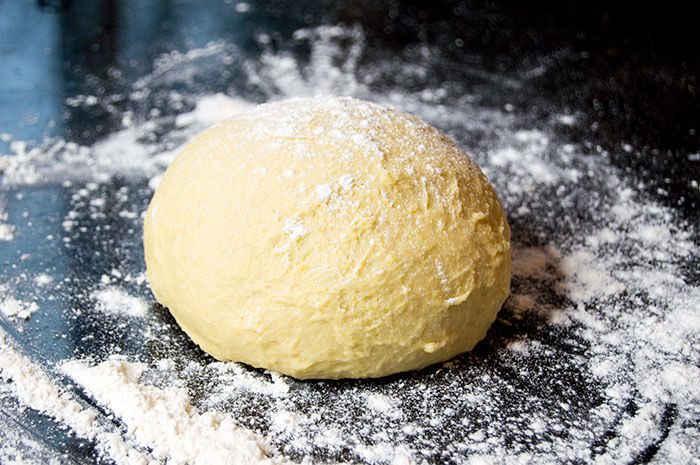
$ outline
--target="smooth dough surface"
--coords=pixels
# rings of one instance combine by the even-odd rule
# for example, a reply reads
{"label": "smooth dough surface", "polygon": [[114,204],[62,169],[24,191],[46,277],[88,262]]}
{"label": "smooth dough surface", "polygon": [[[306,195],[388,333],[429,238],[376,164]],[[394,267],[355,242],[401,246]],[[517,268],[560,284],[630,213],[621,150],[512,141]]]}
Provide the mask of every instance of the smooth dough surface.
{"label": "smooth dough surface", "polygon": [[354,98],[292,99],[263,105],[212,127],[193,139],[167,170],[145,216],[144,242],[148,279],[157,300],[169,309],[183,329],[196,343],[219,360],[238,361],[301,378],[377,377],[427,366],[469,350],[484,337],[510,290],[510,230],[495,192],[476,164],[447,136],[414,116]]}

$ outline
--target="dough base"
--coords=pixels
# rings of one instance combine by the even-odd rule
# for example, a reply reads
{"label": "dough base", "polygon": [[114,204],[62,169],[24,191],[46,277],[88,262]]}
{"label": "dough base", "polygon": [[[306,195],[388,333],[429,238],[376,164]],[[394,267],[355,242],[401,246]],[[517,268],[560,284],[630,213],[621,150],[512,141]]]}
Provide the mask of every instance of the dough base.
{"label": "dough base", "polygon": [[376,377],[421,368],[469,350],[484,337],[510,290],[510,231],[498,198],[482,172],[447,136],[417,118],[395,110],[349,98],[293,99],[264,105],[212,127],[192,140],[168,169],[149,206],[144,225],[144,245],[149,282],[158,301],[168,307],[185,332],[206,351],[220,360],[238,361],[301,378],[349,378]]}

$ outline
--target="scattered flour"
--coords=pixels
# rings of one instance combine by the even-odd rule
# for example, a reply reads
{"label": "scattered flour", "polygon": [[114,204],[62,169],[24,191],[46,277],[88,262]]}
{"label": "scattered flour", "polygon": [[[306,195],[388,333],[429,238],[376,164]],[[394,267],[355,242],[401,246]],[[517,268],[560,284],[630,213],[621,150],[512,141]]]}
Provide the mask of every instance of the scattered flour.
{"label": "scattered flour", "polygon": [[250,4],[246,2],[237,2],[234,8],[236,12],[243,14],[249,12],[251,8]]}
{"label": "scattered flour", "polygon": [[309,420],[302,417],[299,413],[286,410],[277,410],[271,413],[271,430],[278,433],[292,432],[296,430]]}
{"label": "scattered flour", "polygon": [[1,222],[4,219],[0,216],[0,241],[10,241],[14,239],[14,226],[7,224]]}
{"label": "scattered flour", "polygon": [[558,261],[558,271],[565,277],[560,286],[560,292],[575,301],[586,301],[596,297],[612,296],[621,293],[625,287],[604,268],[604,263],[595,256],[593,251],[579,249],[571,252]]}
{"label": "scattered flour", "polygon": [[242,112],[252,108],[254,105],[247,101],[242,99],[234,98],[221,94],[215,94],[202,96],[197,102],[194,111],[187,113],[183,113],[177,116],[175,121],[176,125],[181,127],[195,124],[201,127],[206,127]]}
{"label": "scattered flour", "polygon": [[160,389],[138,382],[146,367],[142,364],[126,362],[117,358],[111,358],[94,367],[77,360],[68,361],[61,366],[61,370],[85,389],[96,402],[106,408],[126,425],[128,431],[140,445],[148,448],[157,459],[173,464],[210,465],[220,464],[285,463],[282,459],[269,458],[264,444],[252,433],[238,426],[235,419],[230,415],[212,411],[200,413],[191,405],[187,392],[180,388]]}
{"label": "scattered flour", "polygon": [[380,443],[369,446],[363,446],[358,448],[358,455],[367,462],[372,463],[388,463],[392,465],[411,465],[415,464],[414,454],[411,449],[404,445],[398,446],[388,443]]}
{"label": "scattered flour", "polygon": [[[4,209],[3,201],[0,197],[0,241],[12,241],[14,238],[14,233],[15,229],[14,225],[6,223],[8,216]],[[0,175],[2,172],[2,166],[0,166]],[[4,159],[0,157],[0,163]]]}
{"label": "scattered flour", "polygon": [[253,376],[245,370],[239,364],[215,362],[208,365],[208,368],[216,370],[216,376],[217,382],[211,396],[206,400],[213,405],[225,398],[237,395],[241,389],[242,390],[273,397],[284,397],[288,395],[289,391],[289,386],[285,381],[285,377],[275,372],[270,372],[271,382],[262,380],[258,377]]}
{"label": "scattered flour", "polygon": [[[436,87],[430,67],[440,61],[440,51],[426,46],[375,66],[361,62],[365,39],[358,28],[328,27],[298,31],[293,37],[310,45],[308,65],[287,51],[267,50],[259,61],[247,62],[233,48],[218,42],[201,49],[168,54],[156,62],[154,72],[136,82],[128,98],[148,107],[151,88],[168,89],[173,101],[187,101],[191,111],[174,116],[123,114],[123,128],[88,148],[58,139],[36,148],[6,136],[12,153],[3,160],[2,188],[18,188],[39,183],[60,183],[75,196],[63,226],[66,238],[100,242],[88,225],[108,226],[110,200],[100,195],[100,187],[118,175],[153,188],[181,145],[203,127],[249,107],[250,96],[181,94],[206,60],[239,66],[256,93],[269,99],[326,94],[354,95],[408,110],[445,129],[472,153],[498,190],[513,229],[513,293],[481,349],[438,367],[385,380],[341,383],[301,382],[238,365],[199,360],[189,347],[185,355],[161,347],[182,344],[178,331],[148,310],[149,303],[121,288],[127,277],[143,284],[142,268],[111,274],[88,298],[101,312],[143,317],[136,321],[146,327],[146,349],[136,357],[111,357],[101,362],[67,359],[60,368],[103,409],[123,423],[127,431],[116,430],[95,408],[84,405],[15,349],[7,336],[0,332],[0,376],[22,404],[45,413],[81,437],[92,440],[102,455],[121,463],[232,461],[237,458],[272,462],[268,452],[277,449],[292,460],[316,462],[505,464],[512,463],[667,463],[690,464],[700,461],[700,335],[700,289],[689,275],[698,265],[697,225],[686,224],[672,211],[649,198],[643,184],[635,185],[610,164],[608,150],[633,151],[631,142],[605,148],[557,136],[556,125],[578,126],[581,118],[556,112],[550,122],[536,128],[510,104],[493,108],[480,105],[471,88]],[[130,240],[139,237],[144,192],[118,193],[120,220],[131,229]],[[344,191],[361,185],[361,179],[349,174],[326,186],[308,186],[329,206]],[[520,88],[521,83],[484,72],[473,75],[499,91]],[[282,227],[291,240],[302,237],[308,229],[299,218],[290,218]],[[395,82],[412,82],[412,91],[397,85],[381,92],[373,91],[374,78],[381,83],[388,73]],[[0,215],[0,239],[8,241],[20,230]],[[121,262],[137,252],[128,247],[113,254]],[[54,283],[79,294],[81,281],[71,287],[65,282]],[[43,290],[52,281],[37,277],[33,283]],[[10,302],[11,313],[19,314],[24,304]],[[93,99],[76,99],[74,105],[94,105]],[[14,455],[0,448],[0,461]]]}
{"label": "scattered flour", "polygon": [[134,317],[144,317],[148,311],[149,303],[142,298],[130,294],[121,287],[113,286],[108,286],[93,292],[92,295],[98,310],[105,313],[123,315]]}
{"label": "scattered flour", "polygon": [[[18,431],[15,419],[0,415],[0,459],[4,465],[60,465],[64,463],[69,462],[70,458],[64,455],[57,454],[55,450],[44,444],[41,440],[31,436],[24,431]],[[11,406],[3,406],[3,400],[11,400],[3,396],[9,394],[0,389],[0,408],[4,409]]]}
{"label": "scattered flour", "polygon": [[574,115],[570,115],[566,114],[568,115],[563,115],[559,116],[558,121],[561,124],[567,126],[575,126],[576,124],[576,118]]}
{"label": "scattered flour", "polygon": [[372,393],[368,393],[366,397],[367,406],[374,411],[392,418],[401,418],[403,415],[400,409],[396,404],[396,400],[390,397],[380,394]]}
{"label": "scattered flour", "polygon": [[51,276],[45,273],[40,273],[34,277],[34,281],[37,285],[41,286],[45,286],[53,282],[54,278]]}
{"label": "scattered flour", "polygon": [[[4,331],[0,329],[0,380],[10,384],[0,388],[0,393],[8,389],[25,405],[58,421],[79,436],[96,442],[99,452],[119,465],[147,465],[155,460],[175,464],[202,465],[268,463],[287,463],[282,459],[269,458],[271,448],[252,433],[239,427],[230,415],[214,412],[199,414],[190,403],[187,393],[182,389],[160,389],[138,382],[146,367],[140,363],[130,363],[115,357],[94,366],[74,359],[61,365],[60,370],[79,384],[88,394],[126,425],[126,443],[119,431],[112,431],[109,424],[99,420],[100,414],[96,409],[83,406],[68,390],[63,390],[37,365],[19,352]],[[14,457],[21,453],[13,448],[4,452],[0,449],[0,459]],[[19,436],[25,441],[30,438]]]}
{"label": "scattered flour", "polygon": [[26,302],[18,300],[15,297],[9,296],[4,298],[0,304],[0,312],[9,318],[26,320],[30,318],[33,313],[40,307],[34,302]]}
{"label": "scattered flour", "polygon": [[[23,405],[51,417],[78,436],[95,442],[100,454],[111,459],[118,465],[145,465],[151,463],[146,455],[128,445],[122,438],[121,434],[110,427],[109,423],[99,420],[100,414],[96,409],[83,406],[69,391],[61,389],[39,366],[18,351],[8,335],[0,327],[0,380],[7,384],[0,386],[0,390],[10,390]],[[0,461],[4,461],[4,455],[0,455]]]}

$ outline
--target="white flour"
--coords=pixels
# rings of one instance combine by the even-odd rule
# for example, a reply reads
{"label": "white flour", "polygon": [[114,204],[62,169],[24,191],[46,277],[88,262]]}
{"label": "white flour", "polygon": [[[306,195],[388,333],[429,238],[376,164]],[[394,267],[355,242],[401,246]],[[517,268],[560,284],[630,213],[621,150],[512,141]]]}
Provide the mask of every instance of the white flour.
{"label": "white flour", "polygon": [[[15,349],[7,334],[0,330],[0,379],[10,384],[5,389],[15,394],[22,404],[56,419],[80,437],[96,441],[99,451],[119,464],[130,465],[147,464],[159,459],[174,464],[216,464],[285,463],[285,461],[266,458],[266,444],[252,433],[237,426],[234,419],[228,415],[215,412],[198,413],[190,403],[187,393],[181,389],[158,389],[138,382],[145,368],[143,364],[127,362],[113,358],[93,367],[74,359],[61,365],[61,371],[80,384],[98,404],[106,407],[126,425],[125,441],[118,432],[108,431],[104,424],[97,421],[100,413],[79,403],[68,390],[61,390],[56,384],[39,366],[22,355]],[[18,453],[8,449],[3,457]]]}
{"label": "white flour", "polygon": [[[110,458],[120,465],[145,465],[149,462],[146,456],[126,443],[120,434],[103,421],[97,419],[100,415],[96,409],[84,406],[68,391],[59,387],[39,366],[17,351],[6,333],[0,328],[0,378],[3,382],[0,392],[11,392],[21,404],[55,419],[77,436],[96,442],[98,450],[102,456]],[[4,444],[7,439],[0,430],[0,438]],[[13,434],[12,430],[8,429],[6,434]],[[7,451],[9,456],[14,451]]]}
{"label": "white flour", "polygon": [[10,295],[0,302],[0,312],[9,318],[29,319],[34,312],[40,307],[34,302],[28,302],[20,301]]}
{"label": "white flour", "polygon": [[[214,362],[197,354],[170,322],[147,309],[152,301],[144,288],[142,264],[131,257],[140,252],[140,225],[144,202],[181,144],[204,127],[252,105],[247,94],[183,96],[181,89],[170,94],[174,101],[188,100],[190,109],[172,117],[124,114],[122,128],[89,148],[59,140],[37,149],[15,140],[12,155],[6,158],[3,190],[38,184],[58,184],[74,195],[61,226],[69,248],[85,240],[99,246],[118,216],[122,241],[99,250],[104,255],[116,247],[115,260],[95,271],[105,277],[97,286],[77,280],[87,304],[64,312],[66,321],[90,316],[100,322],[101,312],[131,316],[123,332],[126,345],[107,339],[104,346],[127,355],[90,361],[79,355],[68,357],[60,368],[96,403],[125,427],[122,431],[91,406],[77,401],[72,391],[18,352],[5,334],[0,332],[0,376],[7,381],[2,391],[94,442],[102,455],[121,463],[246,463],[263,459],[275,449],[292,459],[319,462],[508,464],[512,463],[697,463],[700,459],[700,290],[688,277],[698,261],[698,231],[649,196],[644,185],[634,185],[613,166],[605,149],[571,141],[557,133],[557,127],[577,128],[582,119],[560,110],[538,128],[512,106],[481,106],[469,87],[444,89],[427,79],[435,50],[417,50],[415,59],[360,66],[364,40],[360,30],[333,27],[299,31],[295,39],[308,42],[312,51],[307,67],[288,52],[266,52],[259,62],[245,62],[247,81],[270,99],[321,94],[355,95],[413,112],[445,130],[474,155],[499,192],[513,229],[513,292],[484,346],[441,367],[379,381],[302,382],[238,365]],[[154,72],[135,83],[130,99],[147,104],[150,91],[188,82],[203,59],[235,64],[242,59],[233,48],[219,43],[182,54],[175,52],[159,59]],[[50,272],[16,277],[59,299],[72,285]],[[391,74],[426,84],[418,93],[397,85],[378,93],[372,84]],[[313,186],[321,201],[332,201],[333,194],[362,181],[344,176],[334,186]],[[125,185],[115,194],[101,187],[119,175],[141,183],[143,191]],[[525,83],[482,73],[490,89],[517,88]],[[291,217],[285,225],[291,241],[305,234],[307,226]],[[0,446],[0,461],[12,461],[20,452]],[[12,237],[19,228],[0,215],[0,240],[4,223]],[[6,306],[14,316],[28,309],[18,301]],[[12,323],[31,336],[32,319]],[[617,145],[627,153],[635,149],[627,142]],[[95,104],[85,98],[74,100],[75,105]],[[98,331],[88,334],[93,339],[105,336]],[[167,126],[165,137],[153,136]]]}
{"label": "white flour", "polygon": [[92,368],[75,359],[62,365],[61,370],[85,389],[87,393],[101,405],[106,407],[126,425],[129,434],[141,445],[150,449],[155,458],[169,463],[201,465],[223,463],[239,464],[260,463],[283,463],[283,461],[266,458],[263,443],[252,433],[239,427],[230,415],[210,411],[200,414],[191,404],[187,393],[183,388],[160,389],[138,383],[145,368],[144,364],[124,362],[115,357]]}
{"label": "white flour", "polygon": [[[8,216],[4,209],[3,201],[0,198],[0,241],[12,241],[14,238],[14,231],[15,229],[13,225],[6,223]],[[2,165],[0,165],[0,173],[2,173]],[[0,159],[0,163],[2,163],[2,159]]]}
{"label": "white flour", "polygon": [[148,303],[142,298],[131,295],[122,288],[114,286],[108,286],[91,293],[94,300],[96,309],[103,312],[111,314],[118,314],[136,317],[143,317],[148,310]]}

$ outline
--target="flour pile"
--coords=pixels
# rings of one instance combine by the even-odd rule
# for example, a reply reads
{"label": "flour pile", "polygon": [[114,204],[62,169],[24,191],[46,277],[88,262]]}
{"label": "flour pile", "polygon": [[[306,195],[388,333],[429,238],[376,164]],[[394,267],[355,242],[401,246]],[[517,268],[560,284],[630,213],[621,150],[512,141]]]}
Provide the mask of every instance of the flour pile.
{"label": "flour pile", "polygon": [[[185,53],[174,52],[158,60],[155,70],[125,91],[133,105],[121,111],[121,126],[105,139],[87,147],[58,139],[31,149],[15,140],[13,153],[5,156],[0,201],[0,247],[21,249],[12,257],[30,256],[1,272],[3,299],[34,303],[35,309],[3,324],[21,331],[16,336],[42,363],[26,359],[3,332],[0,342],[1,405],[17,403],[44,414],[93,444],[98,453],[119,463],[219,463],[238,460],[385,463],[696,463],[700,458],[700,289],[697,285],[698,231],[611,165],[611,151],[635,152],[630,141],[606,148],[567,137],[582,119],[549,105],[550,116],[543,120],[507,102],[487,103],[472,91],[512,94],[527,88],[527,79],[481,73],[479,86],[431,80],[432,70],[443,62],[438,50],[416,49],[395,60],[363,61],[364,39],[360,30],[328,27],[296,32],[294,41],[310,46],[308,61],[286,51],[268,51],[260,61],[248,61],[233,47],[220,43]],[[499,193],[513,230],[513,293],[487,338],[475,351],[438,367],[378,381],[302,382],[242,366],[214,362],[194,349],[164,310],[153,306],[143,276],[140,247],[141,217],[154,186],[182,143],[208,125],[263,100],[320,94],[352,95],[412,112],[447,132],[478,161]],[[0,462],[45,463],[46,446],[11,428],[0,431],[1,446]],[[204,64],[231,70],[246,80],[237,90],[214,86],[214,93],[184,93]],[[63,199],[50,221],[33,217],[30,201],[48,190]],[[47,325],[55,332],[55,351],[41,350]],[[23,250],[22,237],[32,237],[33,250]],[[290,223],[290,234],[301,234],[300,226]],[[85,105],[85,95],[70,104]]]}

